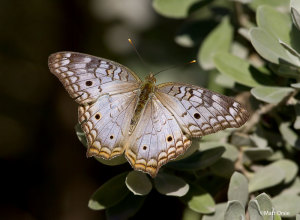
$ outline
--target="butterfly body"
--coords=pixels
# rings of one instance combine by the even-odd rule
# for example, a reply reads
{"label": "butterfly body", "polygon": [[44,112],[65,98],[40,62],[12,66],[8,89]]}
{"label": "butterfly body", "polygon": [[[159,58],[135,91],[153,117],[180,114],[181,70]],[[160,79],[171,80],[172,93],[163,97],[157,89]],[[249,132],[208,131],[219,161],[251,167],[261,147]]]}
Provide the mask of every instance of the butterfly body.
{"label": "butterfly body", "polygon": [[145,106],[149,100],[153,95],[155,88],[155,84],[156,80],[154,76],[150,73],[145,79],[145,80],[141,85],[139,91],[139,96],[136,108],[132,119],[131,120],[130,124],[129,135],[133,132],[137,124],[140,119],[142,113]]}
{"label": "butterfly body", "polygon": [[179,83],[166,83],[155,85],[156,80],[153,74],[149,74],[142,82],[137,75],[126,67],[113,61],[80,53],[70,52],[60,52],[50,55],[49,60],[49,67],[51,72],[58,77],[69,93],[79,104],[79,121],[88,141],[87,156],[94,156],[109,159],[125,153],[125,156],[134,169],[143,171],[154,177],[162,165],[182,154],[191,144],[191,137],[199,137],[231,127],[239,127],[245,123],[249,116],[245,108],[231,98],[197,86]]}

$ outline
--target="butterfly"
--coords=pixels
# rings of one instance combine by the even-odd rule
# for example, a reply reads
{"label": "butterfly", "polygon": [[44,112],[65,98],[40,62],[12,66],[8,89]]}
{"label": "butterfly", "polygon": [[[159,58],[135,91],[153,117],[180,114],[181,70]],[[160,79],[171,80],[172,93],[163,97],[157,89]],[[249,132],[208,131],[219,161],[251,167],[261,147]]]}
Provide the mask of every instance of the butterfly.
{"label": "butterfly", "polygon": [[116,62],[110,60],[76,52],[59,52],[50,55],[48,62],[50,71],[60,80],[70,95],[79,105],[78,111],[79,122],[86,136],[88,143],[87,157],[93,156],[110,159],[125,153],[125,157],[134,169],[148,173],[154,178],[162,165],[184,153],[191,144],[191,138],[204,136],[227,128],[240,127],[248,120],[249,115],[246,109],[239,103],[231,98],[194,85],[171,82],[155,85],[156,79],[151,72],[143,81],[130,69]]}

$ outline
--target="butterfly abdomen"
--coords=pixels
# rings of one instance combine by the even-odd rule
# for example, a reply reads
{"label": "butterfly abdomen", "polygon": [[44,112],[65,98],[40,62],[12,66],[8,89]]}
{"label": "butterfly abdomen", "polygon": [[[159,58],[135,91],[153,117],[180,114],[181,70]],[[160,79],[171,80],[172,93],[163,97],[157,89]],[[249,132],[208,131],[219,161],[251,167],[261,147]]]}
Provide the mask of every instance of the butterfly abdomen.
{"label": "butterfly abdomen", "polygon": [[133,132],[142,114],[144,108],[146,104],[151,97],[151,94],[154,92],[155,84],[153,81],[147,80],[141,85],[140,92],[138,102],[136,106],[134,114],[132,120],[131,118],[129,133],[130,134]]}

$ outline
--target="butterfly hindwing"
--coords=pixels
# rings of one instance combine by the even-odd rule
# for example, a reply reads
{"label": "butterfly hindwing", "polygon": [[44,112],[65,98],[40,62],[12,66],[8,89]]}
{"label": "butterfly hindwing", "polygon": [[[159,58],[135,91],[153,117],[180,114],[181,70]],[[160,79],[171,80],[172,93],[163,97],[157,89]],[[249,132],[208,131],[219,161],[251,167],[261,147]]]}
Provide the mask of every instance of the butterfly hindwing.
{"label": "butterfly hindwing", "polygon": [[138,98],[137,91],[133,91],[133,92],[110,95],[102,95],[97,101],[90,105],[80,106],[79,109],[79,123],[81,123],[82,128],[86,135],[88,142],[88,147],[87,156],[96,156],[109,159],[119,155],[123,153],[126,140],[128,136],[128,131],[130,120],[133,115],[136,104]]}
{"label": "butterfly hindwing", "polygon": [[73,52],[59,52],[54,54],[50,55],[48,62],[50,71],[59,78],[70,95],[73,98],[80,104],[87,104],[95,101],[100,96],[107,93],[112,94],[131,91],[139,87],[141,80],[130,70],[126,67],[118,63],[102,58],[100,58],[85,54]]}
{"label": "butterfly hindwing", "polygon": [[193,137],[199,137],[222,130],[226,128],[239,127],[245,123],[249,116],[246,110],[237,102],[231,98],[197,86],[175,83],[165,83],[157,86],[156,95],[165,107],[174,114],[174,115],[184,132]]}
{"label": "butterfly hindwing", "polygon": [[133,168],[148,173],[153,177],[155,176],[162,165],[182,154],[191,144],[191,142],[181,129],[173,115],[167,110],[155,96],[152,96],[146,105],[143,113],[135,129],[127,142],[125,155]]}

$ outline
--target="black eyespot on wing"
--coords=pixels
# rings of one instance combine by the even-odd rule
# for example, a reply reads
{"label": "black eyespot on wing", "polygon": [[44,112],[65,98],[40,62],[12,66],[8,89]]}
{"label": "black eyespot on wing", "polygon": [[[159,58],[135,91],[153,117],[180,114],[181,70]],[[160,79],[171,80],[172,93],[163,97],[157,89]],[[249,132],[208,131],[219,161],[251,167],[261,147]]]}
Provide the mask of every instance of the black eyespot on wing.
{"label": "black eyespot on wing", "polygon": [[173,140],[172,136],[168,136],[167,139],[168,142],[171,142]]}
{"label": "black eyespot on wing", "polygon": [[85,85],[86,83],[86,86],[92,86],[93,84],[93,82],[91,81],[86,81]]}
{"label": "black eyespot on wing", "polygon": [[199,113],[195,113],[194,116],[194,118],[199,119],[201,117]]}

